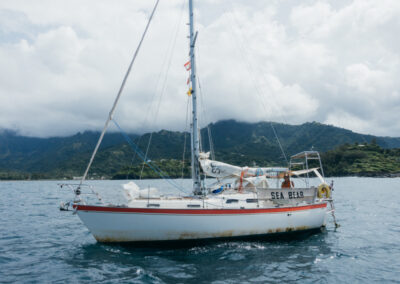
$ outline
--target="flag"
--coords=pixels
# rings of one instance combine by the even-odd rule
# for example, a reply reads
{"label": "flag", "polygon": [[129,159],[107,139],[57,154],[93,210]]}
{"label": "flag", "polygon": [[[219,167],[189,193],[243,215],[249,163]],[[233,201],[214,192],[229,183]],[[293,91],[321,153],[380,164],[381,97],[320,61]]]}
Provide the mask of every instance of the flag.
{"label": "flag", "polygon": [[191,63],[189,60],[188,62],[184,64],[184,66],[187,71],[191,70]]}
{"label": "flag", "polygon": [[189,88],[189,91],[187,92],[188,96],[191,96],[192,92],[192,88]]}

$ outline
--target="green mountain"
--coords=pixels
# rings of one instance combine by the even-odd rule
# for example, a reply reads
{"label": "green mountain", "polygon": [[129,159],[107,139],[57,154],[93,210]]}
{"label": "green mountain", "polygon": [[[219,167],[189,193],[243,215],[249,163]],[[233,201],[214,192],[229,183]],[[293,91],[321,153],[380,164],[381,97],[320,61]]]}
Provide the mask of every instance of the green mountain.
{"label": "green mountain", "polygon": [[347,144],[340,146],[333,150],[328,151],[322,154],[322,159],[324,162],[325,173],[329,176],[351,176],[355,175],[360,176],[400,176],[400,149],[384,149],[378,145],[377,145],[374,140],[372,144]]}
{"label": "green mountain", "polygon": [[[214,123],[209,126],[217,160],[239,165],[259,166],[280,165],[285,164],[285,159],[274,135],[274,129],[287,157],[301,151],[313,149],[322,152],[334,149],[342,144],[369,143],[374,140],[382,149],[400,148],[400,138],[380,137],[355,133],[349,130],[314,122],[297,125],[290,125],[270,122],[248,123],[227,120]],[[82,175],[99,136],[99,132],[86,132],[67,137],[36,138],[20,136],[13,132],[3,131],[0,135],[0,178],[58,178],[78,176]],[[145,134],[141,136],[133,134],[129,135],[145,154],[150,138],[151,142],[148,152],[147,158],[153,160],[157,166],[167,171],[172,176],[181,176],[182,171],[181,162],[185,151],[186,166],[184,168],[185,175],[189,174],[187,167],[190,156],[190,137],[189,133],[162,130],[157,132]],[[142,170],[142,161],[134,152],[120,133],[110,133],[105,135],[104,141],[91,169],[90,176],[96,178],[103,176],[108,177],[138,176]],[[208,150],[209,145],[207,129],[201,129],[203,149]],[[153,177],[153,171],[144,166],[143,177]]]}
{"label": "green mountain", "polygon": [[[21,136],[11,131],[4,131],[0,133],[0,172],[44,174],[49,174],[63,165],[69,162],[71,158],[82,155],[87,156],[93,149],[99,137],[99,133],[88,131],[67,137],[38,138]],[[102,145],[102,149],[106,149],[115,145],[121,145],[125,141],[119,133],[111,133],[106,135]]]}

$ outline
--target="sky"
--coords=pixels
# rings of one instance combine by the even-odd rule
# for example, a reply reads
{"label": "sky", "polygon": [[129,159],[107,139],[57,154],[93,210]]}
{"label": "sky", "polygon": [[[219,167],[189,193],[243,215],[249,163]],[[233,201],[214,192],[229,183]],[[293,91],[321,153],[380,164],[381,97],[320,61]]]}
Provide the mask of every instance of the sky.
{"label": "sky", "polygon": [[[315,121],[346,128],[360,133],[400,137],[400,36],[400,0],[338,0],[334,1],[312,0],[203,0],[194,1],[196,28],[198,32],[196,56],[200,86],[199,99],[200,127],[225,118],[248,122],[271,121],[293,124]],[[0,129],[12,129],[23,135],[43,137],[72,135],[79,131],[102,129],[155,2],[148,0],[67,0],[1,0],[0,6]],[[188,21],[187,0],[161,0],[129,78],[114,118],[125,131],[139,133],[163,129],[184,131],[189,129],[190,99],[186,94],[188,73],[183,66],[188,60]],[[111,126],[109,131],[116,131],[115,126]]]}

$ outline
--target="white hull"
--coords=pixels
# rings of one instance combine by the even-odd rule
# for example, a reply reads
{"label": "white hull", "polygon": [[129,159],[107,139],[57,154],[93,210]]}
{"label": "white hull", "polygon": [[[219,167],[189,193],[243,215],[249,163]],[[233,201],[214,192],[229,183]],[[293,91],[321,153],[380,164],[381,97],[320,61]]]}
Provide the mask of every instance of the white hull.
{"label": "white hull", "polygon": [[327,209],[327,203],[318,203],[314,205],[257,209],[162,209],[115,207],[108,207],[77,205],[76,208],[78,215],[98,242],[132,242],[186,240],[192,240],[216,238],[258,236],[279,233],[316,229],[325,225]]}

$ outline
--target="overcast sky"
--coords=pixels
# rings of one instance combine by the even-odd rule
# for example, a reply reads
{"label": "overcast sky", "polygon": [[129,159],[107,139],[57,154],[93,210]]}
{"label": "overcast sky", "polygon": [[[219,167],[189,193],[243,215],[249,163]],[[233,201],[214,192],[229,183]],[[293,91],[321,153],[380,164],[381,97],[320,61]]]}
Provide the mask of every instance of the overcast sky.
{"label": "overcast sky", "polygon": [[[357,132],[379,135],[400,136],[400,57],[400,0],[291,1],[287,0],[195,0],[196,28],[199,32],[197,43],[198,73],[202,89],[201,125],[230,118],[248,122],[271,121],[295,124],[316,121],[350,129]],[[34,136],[56,136],[73,134],[85,130],[98,130],[102,128],[152,8],[155,0],[78,0],[1,0],[0,8],[0,128],[17,130],[20,134]],[[140,132],[160,129],[187,130],[186,113],[188,99],[186,82],[188,74],[183,65],[188,59],[187,0],[161,0],[153,22],[127,84],[115,117],[121,126],[129,132]]]}

